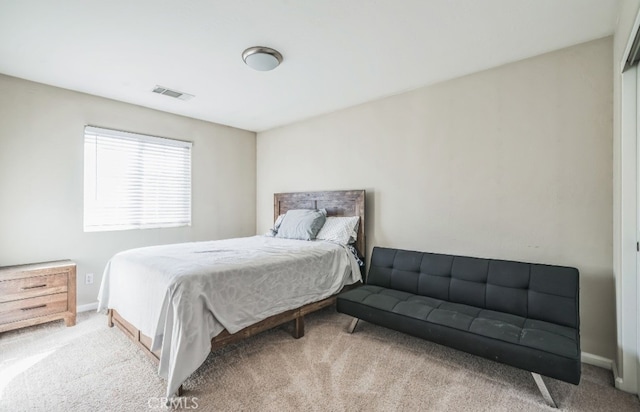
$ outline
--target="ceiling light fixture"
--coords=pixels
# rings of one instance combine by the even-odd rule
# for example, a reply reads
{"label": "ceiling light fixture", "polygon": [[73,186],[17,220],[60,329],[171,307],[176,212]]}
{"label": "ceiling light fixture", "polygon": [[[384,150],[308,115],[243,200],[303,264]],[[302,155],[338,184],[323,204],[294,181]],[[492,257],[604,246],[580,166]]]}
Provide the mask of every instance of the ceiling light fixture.
{"label": "ceiling light fixture", "polygon": [[275,69],[283,60],[283,55],[276,50],[271,48],[258,46],[247,48],[242,54],[243,60],[247,65],[255,70],[262,71],[269,71]]}

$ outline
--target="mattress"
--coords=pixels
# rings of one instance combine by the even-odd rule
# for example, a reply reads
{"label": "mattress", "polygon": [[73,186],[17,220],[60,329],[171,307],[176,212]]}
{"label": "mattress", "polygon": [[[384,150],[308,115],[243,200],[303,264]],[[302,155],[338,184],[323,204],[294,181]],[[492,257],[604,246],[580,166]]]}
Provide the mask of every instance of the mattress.
{"label": "mattress", "polygon": [[210,351],[210,340],[224,330],[233,333],[273,315],[324,299],[336,293],[344,286],[361,280],[359,268],[352,253],[345,246],[323,241],[306,241],[257,236],[244,238],[175,244],[132,249],[116,254],[106,266],[99,293],[99,310],[113,309],[145,335],[152,337],[152,351],[161,349],[159,375],[167,380],[167,397],[176,392],[181,383],[203,363]]}

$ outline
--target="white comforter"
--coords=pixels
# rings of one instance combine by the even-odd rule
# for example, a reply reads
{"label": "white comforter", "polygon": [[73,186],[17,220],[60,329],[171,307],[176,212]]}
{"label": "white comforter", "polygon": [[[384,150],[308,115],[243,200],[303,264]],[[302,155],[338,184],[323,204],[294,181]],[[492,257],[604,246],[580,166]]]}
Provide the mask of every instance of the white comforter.
{"label": "white comforter", "polygon": [[210,351],[210,340],[224,329],[233,333],[273,315],[324,299],[339,291],[344,285],[354,283],[361,279],[360,271],[352,254],[343,246],[321,241],[303,241],[257,236],[246,238],[156,246],[129,250],[117,254],[107,263],[98,297],[100,310],[110,308],[116,310],[144,334],[153,338],[152,351],[161,348],[159,374],[167,380],[167,396],[171,396],[185,379],[203,363]]}

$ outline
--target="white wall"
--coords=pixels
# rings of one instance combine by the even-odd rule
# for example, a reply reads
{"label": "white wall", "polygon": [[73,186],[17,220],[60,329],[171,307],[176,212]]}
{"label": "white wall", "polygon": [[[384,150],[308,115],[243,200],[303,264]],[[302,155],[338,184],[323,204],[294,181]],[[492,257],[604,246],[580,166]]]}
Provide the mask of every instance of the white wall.
{"label": "white wall", "polygon": [[615,354],[614,282],[612,268],[612,38],[606,38],[373,102],[257,134],[257,230],[264,233],[272,222],[271,202],[273,192],[308,190],[367,189],[368,248],[376,245],[419,250],[576,266],[581,271],[581,350],[611,359]]}
{"label": "white wall", "polygon": [[[0,266],[69,258],[78,263],[78,305],[95,302],[105,263],[115,253],[125,249],[149,245],[255,235],[255,213],[256,137],[255,133],[157,111],[128,104],[0,75]],[[83,131],[85,124],[192,141],[192,226],[182,228],[83,233]],[[84,285],[84,274],[95,273],[94,285]]]}

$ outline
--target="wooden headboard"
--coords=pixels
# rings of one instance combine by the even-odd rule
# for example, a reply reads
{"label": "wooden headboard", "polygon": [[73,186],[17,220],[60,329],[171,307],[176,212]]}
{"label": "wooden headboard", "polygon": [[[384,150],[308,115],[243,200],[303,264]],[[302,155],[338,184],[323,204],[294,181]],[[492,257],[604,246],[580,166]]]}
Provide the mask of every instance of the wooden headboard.
{"label": "wooden headboard", "polygon": [[361,255],[366,256],[365,211],[365,190],[350,190],[348,191],[299,192],[293,193],[278,193],[274,194],[274,222],[280,214],[282,214],[291,209],[326,209],[328,216],[360,216],[360,221],[357,236],[356,246]]}

